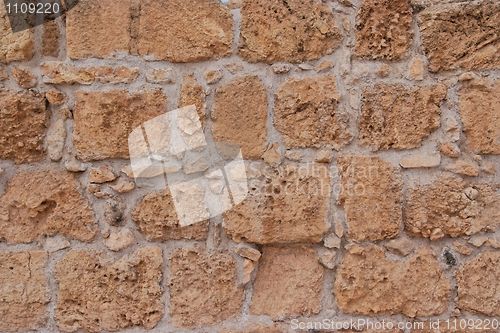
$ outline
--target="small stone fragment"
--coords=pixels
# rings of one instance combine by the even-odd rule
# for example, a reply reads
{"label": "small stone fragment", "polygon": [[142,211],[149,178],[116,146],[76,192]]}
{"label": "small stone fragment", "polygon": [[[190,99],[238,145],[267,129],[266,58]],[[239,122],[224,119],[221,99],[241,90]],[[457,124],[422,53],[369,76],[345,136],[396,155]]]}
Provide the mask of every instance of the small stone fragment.
{"label": "small stone fragment", "polygon": [[53,105],[61,105],[65,102],[66,98],[65,94],[62,92],[58,90],[54,89],[51,89],[45,92],[45,96],[48,102]]}
{"label": "small stone fragment", "polygon": [[461,159],[452,162],[446,165],[445,168],[448,171],[461,175],[474,177],[479,175],[479,165],[475,162],[471,160],[467,160]]}
{"label": "small stone fragment", "polygon": [[214,84],[218,82],[222,79],[223,75],[223,72],[219,69],[209,69],[211,70],[207,70],[204,74],[205,82],[206,80],[207,84]]}
{"label": "small stone fragment", "polygon": [[412,241],[406,238],[396,238],[398,239],[393,239],[389,241],[384,245],[386,249],[393,251],[401,255],[406,256],[411,253],[414,249],[414,245]]}
{"label": "small stone fragment", "polygon": [[441,143],[439,147],[440,152],[444,155],[452,158],[456,158],[460,156],[461,152],[460,153],[460,148],[454,143]]}
{"label": "small stone fragment", "polygon": [[246,285],[251,279],[251,275],[255,269],[256,265],[257,264],[253,261],[248,259],[244,259],[243,264],[243,270],[242,274],[241,283],[242,285]]}
{"label": "small stone fragment", "polygon": [[272,143],[263,154],[262,157],[265,162],[273,166],[276,166],[280,164],[282,160],[282,155],[281,150],[278,144],[276,143]]}
{"label": "small stone fragment", "polygon": [[135,182],[129,179],[121,176],[115,184],[109,186],[114,190],[119,193],[126,193],[132,191],[135,187]]}
{"label": "small stone fragment", "polygon": [[68,171],[73,172],[82,172],[86,171],[87,167],[87,165],[81,162],[75,158],[73,157],[72,156],[69,160],[65,161],[65,167]]}
{"label": "small stone fragment", "polygon": [[170,68],[154,68],[149,70],[146,74],[146,81],[150,83],[163,84],[170,84],[175,82],[175,76],[173,70]]}
{"label": "small stone fragment", "polygon": [[292,68],[293,67],[289,64],[285,63],[276,63],[271,66],[272,71],[276,74],[285,74],[289,72]]}
{"label": "small stone fragment", "polygon": [[337,254],[335,250],[330,250],[322,248],[320,248],[318,252],[319,260],[320,263],[325,267],[329,269],[334,269],[335,267],[336,254]]}
{"label": "small stone fragment", "polygon": [[458,240],[457,240],[453,242],[453,248],[454,250],[462,255],[466,256],[470,255],[473,251],[473,249],[468,246],[463,242]]}
{"label": "small stone fragment", "polygon": [[47,151],[49,158],[53,161],[58,161],[62,158],[63,154],[64,146],[66,138],[66,131],[65,124],[63,119],[58,119],[49,129],[47,136]]}
{"label": "small stone fragment", "polygon": [[117,178],[112,167],[108,165],[103,165],[96,168],[91,168],[89,172],[89,182],[92,183],[101,184],[106,182],[110,182],[116,179]]}
{"label": "small stone fragment", "polygon": [[133,244],[135,240],[133,234],[131,230],[127,228],[123,228],[118,231],[111,231],[109,237],[104,240],[104,244],[112,251],[119,251],[128,247]]}
{"label": "small stone fragment", "polygon": [[333,61],[329,60],[326,60],[322,61],[317,65],[315,67],[316,72],[320,73],[328,71],[332,68],[333,68],[335,64]]}
{"label": "small stone fragment", "polygon": [[28,68],[24,67],[17,66],[12,69],[12,75],[16,82],[19,86],[26,89],[33,88],[37,85],[37,79],[35,75]]}
{"label": "small stone fragment", "polygon": [[478,248],[482,246],[486,243],[488,242],[488,236],[486,235],[473,235],[468,242],[468,243],[474,245],[472,246],[478,247]]}
{"label": "small stone fragment", "polygon": [[44,249],[50,253],[53,253],[64,249],[69,247],[71,243],[67,240],[63,238],[59,237],[50,237],[45,240]]}
{"label": "small stone fragment", "polygon": [[235,251],[236,253],[244,258],[254,261],[258,261],[260,259],[261,255],[260,251],[251,247],[247,246],[239,246]]}
{"label": "small stone fragment", "polygon": [[333,248],[340,249],[341,243],[341,239],[336,235],[332,233],[325,236],[325,237],[323,241],[325,247],[330,248],[330,249]]}
{"label": "small stone fragment", "polygon": [[417,153],[402,158],[400,162],[400,166],[404,168],[428,168],[440,166],[441,158],[440,154],[436,153],[430,153],[432,154],[424,153]]}

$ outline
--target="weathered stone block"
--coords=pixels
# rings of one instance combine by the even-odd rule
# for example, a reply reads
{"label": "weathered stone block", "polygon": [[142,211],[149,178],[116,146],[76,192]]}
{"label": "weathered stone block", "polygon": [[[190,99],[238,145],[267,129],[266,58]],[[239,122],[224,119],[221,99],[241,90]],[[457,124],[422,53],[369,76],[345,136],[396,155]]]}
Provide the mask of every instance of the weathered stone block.
{"label": "weathered stone block", "polygon": [[320,164],[306,164],[288,163],[277,168],[273,168],[261,163],[251,163],[249,167],[249,190],[248,197],[241,203],[224,214],[224,230],[237,242],[245,241],[263,244],[307,242],[318,243],[328,229],[327,221],[330,193],[330,177],[328,167]]}
{"label": "weathered stone block", "polygon": [[178,249],[173,254],[170,260],[171,273],[170,284],[170,315],[175,325],[179,327],[204,327],[232,317],[240,313],[243,300],[243,289],[237,286],[237,280],[236,263],[230,254],[226,253],[205,254],[197,250]]}
{"label": "weathered stone block", "polygon": [[69,252],[56,266],[55,274],[58,284],[58,294],[55,317],[59,328],[63,331],[72,332],[81,329],[91,332],[114,331],[134,326],[141,326],[147,329],[152,329],[163,316],[164,306],[162,299],[162,290],[161,285],[163,262],[161,249],[157,247],[143,247],[132,254],[115,261],[94,251],[76,250]]}
{"label": "weathered stone block", "polygon": [[132,218],[138,226],[140,231],[151,241],[159,241],[184,239],[203,240],[207,238],[208,230],[208,221],[203,222],[183,227],[179,225],[179,222],[172,198],[169,192],[161,192],[148,194],[138,203],[132,213]]}
{"label": "weathered stone block", "polygon": [[10,243],[28,243],[36,240],[43,236],[52,236],[56,234],[60,234],[70,238],[82,241],[89,241],[93,239],[97,231],[94,214],[87,200],[81,195],[78,183],[72,174],[59,171],[30,171],[17,173],[9,182],[6,192],[0,199],[0,238]]}
{"label": "weathered stone block", "polygon": [[319,263],[316,251],[312,248],[302,246],[298,247],[280,248],[266,247],[259,262],[250,309],[253,314],[270,316],[274,319],[280,319],[299,316],[308,316],[318,313],[321,308],[321,293],[323,285],[324,270]]}
{"label": "weathered stone block", "polygon": [[43,95],[30,92],[16,92],[5,90],[0,91],[0,159],[11,159],[18,163],[25,163],[38,161],[42,159],[44,154],[43,142],[46,132],[48,124],[49,114],[46,108],[46,101]]}
{"label": "weathered stone block", "polygon": [[290,148],[301,148],[327,146],[332,146],[338,149],[349,142],[352,136],[349,131],[349,116],[339,109],[338,103],[340,96],[336,87],[335,76],[321,76],[302,79],[293,79],[288,81],[278,89],[274,109],[274,123],[276,128],[282,135],[286,145]]}
{"label": "weathered stone block", "polygon": [[369,240],[373,241],[397,236],[402,222],[402,178],[399,172],[388,163],[376,157],[352,156],[338,158],[338,165],[341,178],[341,191],[338,199],[345,211],[349,238],[358,241]]}
{"label": "weathered stone block", "polygon": [[335,23],[332,11],[327,5],[315,0],[291,0],[287,1],[271,0],[244,0],[241,11],[240,55],[251,63],[260,61],[270,63],[284,61],[296,63],[308,60],[314,60],[331,53],[339,46],[342,38],[341,34]]}
{"label": "weathered stone block", "polygon": [[128,158],[128,137],[132,130],[147,120],[166,112],[166,98],[161,90],[130,93],[123,90],[114,90],[102,92],[77,92],[74,113],[74,126],[73,141],[78,157],[84,161],[99,160],[109,158]]}

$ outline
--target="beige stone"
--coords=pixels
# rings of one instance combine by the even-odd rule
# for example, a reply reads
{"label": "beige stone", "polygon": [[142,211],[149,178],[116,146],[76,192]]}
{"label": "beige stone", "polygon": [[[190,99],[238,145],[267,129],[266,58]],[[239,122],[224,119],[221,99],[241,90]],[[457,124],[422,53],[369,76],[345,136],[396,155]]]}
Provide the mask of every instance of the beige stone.
{"label": "beige stone", "polygon": [[54,89],[51,89],[45,92],[45,97],[50,104],[57,105],[61,105],[66,101],[66,97],[64,93],[58,90]]}
{"label": "beige stone", "polygon": [[336,250],[326,249],[321,247],[318,251],[319,262],[326,268],[329,269],[334,269],[336,265],[336,261],[335,263],[337,253]]}
{"label": "beige stone", "polygon": [[398,171],[388,163],[376,157],[360,156],[344,156],[337,159],[341,178],[341,189],[339,197],[339,202],[344,208],[347,220],[348,234],[349,238],[357,241],[366,240],[377,240],[396,237],[402,223],[402,178]]}
{"label": "beige stone", "polygon": [[0,10],[0,63],[9,63],[15,61],[28,61],[34,56],[34,38],[32,29],[23,30],[15,33],[12,32],[10,25],[9,19],[6,13],[6,7],[2,3]]}
{"label": "beige stone", "polygon": [[129,31],[132,18],[131,15],[131,0],[120,1],[108,0],[80,0],[77,5],[67,12],[66,23],[67,54],[72,59],[93,58],[111,58],[115,53],[122,52],[128,53],[131,40]]}
{"label": "beige stone", "polygon": [[52,236],[58,234],[74,239],[87,242],[93,239],[97,231],[94,215],[87,200],[81,195],[78,182],[71,174],[60,171],[41,171],[18,172],[9,182],[5,193],[0,199],[0,238],[10,243],[29,243],[43,236]]}
{"label": "beige stone", "polygon": [[117,177],[113,169],[110,165],[105,164],[98,167],[92,168],[90,169],[89,174],[89,182],[93,183],[102,184],[100,183],[110,182],[116,179]]}
{"label": "beige stone", "polygon": [[47,263],[47,253],[42,251],[31,251],[9,252],[1,251],[0,258],[0,330],[4,332],[40,330],[46,325],[48,316],[48,309],[47,305],[50,301],[47,277],[45,272]]}
{"label": "beige stone", "polygon": [[[481,83],[464,85],[459,92],[459,100],[460,114],[466,139],[467,146],[472,152],[480,154],[500,154],[500,81],[488,81]],[[500,8],[499,10],[499,18],[500,16]]]}
{"label": "beige stone", "polygon": [[281,86],[276,93],[274,109],[274,125],[283,137],[285,143],[288,148],[297,148],[331,146],[338,149],[348,143],[352,137],[349,128],[349,116],[342,111],[338,105],[340,97],[336,87],[336,81],[334,76],[321,76],[302,79],[291,79]]}
{"label": "beige stone", "polygon": [[237,145],[241,147],[244,159],[259,159],[266,149],[267,135],[267,130],[266,126],[267,118],[267,107],[268,103],[266,89],[261,80],[256,76],[248,76],[244,77],[240,77],[221,87],[216,90],[214,105],[212,113],[213,125],[213,136],[215,140],[224,143]]}
{"label": "beige stone", "polygon": [[149,240],[154,241],[175,240],[184,239],[203,240],[207,238],[208,230],[208,221],[207,221],[184,227],[180,226],[179,222],[172,198],[169,192],[160,192],[147,194],[137,205],[132,212],[132,220],[138,225],[139,229]]}
{"label": "beige stone", "polygon": [[349,251],[344,257],[337,271],[335,282],[334,291],[338,306],[344,313],[362,315],[385,314],[397,314],[401,313],[409,317],[416,317],[437,315],[443,313],[447,308],[451,289],[450,282],[446,277],[438,262],[429,249],[421,248],[412,256],[402,261],[394,261],[387,258],[382,248],[375,245],[368,245],[354,251]]}
{"label": "beige stone", "polygon": [[58,119],[50,128],[47,134],[47,151],[49,158],[53,161],[60,161],[63,155],[64,146],[66,138],[66,131],[65,124],[63,119]]}
{"label": "beige stone", "polygon": [[207,83],[208,84],[214,84],[218,82],[222,79],[223,75],[223,72],[219,69],[210,69],[206,71],[205,70],[204,76],[205,80]]}
{"label": "beige stone", "polygon": [[178,105],[179,108],[184,106],[195,105],[202,127],[205,122],[205,99],[206,95],[203,87],[199,84],[194,75],[187,75],[183,80],[181,87]]}
{"label": "beige stone", "polygon": [[458,290],[458,305],[460,309],[483,314],[488,316],[495,317],[500,316],[500,295],[498,291],[500,288],[500,252],[496,251],[487,251],[480,254],[466,262],[459,270],[456,275]]}
{"label": "beige stone", "polygon": [[243,259],[243,266],[241,280],[240,278],[241,285],[245,285],[249,283],[251,281],[252,275],[257,265],[254,261],[247,259]]}
{"label": "beige stone", "polygon": [[441,157],[439,153],[418,153],[410,155],[403,157],[400,161],[400,166],[404,168],[430,168],[439,166],[441,162]]}
{"label": "beige stone", "polygon": [[[413,186],[408,192],[407,203],[405,209],[405,227],[411,233],[425,237],[431,237],[433,231],[438,228],[446,235],[454,237],[474,234],[483,231],[494,231],[499,227],[500,213],[498,209],[500,197],[490,185],[484,184],[470,184],[459,177],[448,174],[444,174],[430,184]],[[477,195],[471,195],[469,188],[477,192]]]}
{"label": "beige stone", "polygon": [[419,147],[426,138],[436,129],[440,126],[440,104],[446,95],[446,88],[442,85],[407,88],[399,85],[392,85],[378,84],[372,88],[365,89],[363,96],[363,102],[359,128],[359,139],[363,145],[367,145],[375,149],[407,149]]}
{"label": "beige stone", "polygon": [[270,145],[269,145],[267,149],[263,154],[262,157],[265,162],[271,165],[275,166],[279,165],[282,161],[282,152],[280,147],[278,143],[274,143]]}
{"label": "beige stone", "polygon": [[397,239],[393,239],[389,241],[384,245],[386,249],[393,251],[401,255],[406,256],[414,251],[414,244],[410,239],[406,238],[399,238]]}
{"label": "beige stone", "polygon": [[15,92],[2,89],[0,93],[0,159],[13,159],[17,164],[24,163],[35,162],[41,160],[44,154],[43,142],[48,123],[49,114],[46,109],[44,95],[32,92]]}
{"label": "beige stone", "polygon": [[276,0],[244,0],[241,12],[240,55],[248,61],[253,62],[259,61],[269,63],[284,61],[295,63],[299,63],[303,61],[317,59],[324,55],[332,53],[340,44],[342,37],[340,31],[336,25],[332,10],[326,5],[317,0],[291,0],[284,2]]}
{"label": "beige stone", "polygon": [[101,92],[86,92],[80,91],[76,93],[74,116],[74,125],[73,142],[79,159],[86,161],[99,160],[109,158],[128,158],[128,136],[135,127],[152,118],[166,112],[166,98],[161,90],[156,90],[132,93],[121,90],[113,90]]}
{"label": "beige stone", "polygon": [[18,85],[22,88],[28,89],[30,88],[34,88],[37,84],[37,78],[32,72],[29,68],[25,67],[17,66],[12,69],[12,76]]}
{"label": "beige stone", "polygon": [[240,313],[243,300],[243,289],[237,286],[236,262],[229,253],[223,253],[206,254],[196,250],[176,249],[170,259],[170,265],[171,277],[169,282],[170,292],[170,315],[175,326],[188,328],[205,327],[233,317]]}
{"label": "beige stone", "polygon": [[162,84],[170,84],[175,82],[175,77],[172,68],[151,68],[146,74],[146,81],[151,83]]}
{"label": "beige stone", "polygon": [[479,166],[477,163],[469,159],[458,159],[460,160],[456,160],[449,163],[445,166],[445,170],[452,172],[459,175],[468,176],[475,177],[473,176],[478,176],[480,171]]}
{"label": "beige stone", "polygon": [[363,0],[362,4],[356,16],[356,42],[354,51],[356,55],[363,58],[397,60],[403,57],[411,45],[413,37],[413,33],[411,28],[412,18],[412,11],[409,0]]}
{"label": "beige stone", "polygon": [[52,253],[65,249],[71,246],[70,242],[67,240],[61,237],[55,236],[57,237],[51,237],[46,239],[45,241],[44,248],[47,252]]}
{"label": "beige stone", "polygon": [[223,6],[217,0],[193,0],[188,5],[182,0],[141,0],[138,40],[138,50],[140,55],[147,56],[160,60],[167,60],[173,62],[196,62],[230,55],[233,37],[232,26],[233,22],[229,9]]}
{"label": "beige stone", "polygon": [[80,67],[67,63],[52,61],[54,62],[46,62],[41,65],[43,80],[44,83],[61,85],[69,85],[76,84],[89,85],[95,82],[116,84],[123,83],[132,83],[139,75],[139,69],[135,67],[119,66],[114,67],[110,66],[98,66]]}
{"label": "beige stone", "polygon": [[96,251],[73,250],[57,263],[54,274],[58,284],[58,294],[55,312],[55,318],[60,331],[72,332],[82,329],[89,332],[114,331],[140,325],[146,329],[151,329],[162,319],[164,308],[161,285],[163,264],[161,248],[156,247],[142,247],[133,253],[115,261]]}
{"label": "beige stone", "polygon": [[109,237],[104,240],[104,244],[112,251],[119,251],[124,249],[130,246],[134,243],[135,239],[132,232],[129,228],[123,228],[117,231],[115,230],[111,231]]}
{"label": "beige stone", "polygon": [[135,183],[131,180],[128,179],[124,177],[120,177],[115,184],[109,186],[118,193],[126,193],[132,191],[135,187]]}
{"label": "beige stone", "polygon": [[236,242],[246,241],[260,244],[310,242],[316,243],[321,241],[328,228],[326,224],[330,194],[330,176],[327,166],[320,164],[300,164],[289,162],[276,168],[265,167],[259,162],[249,168],[258,170],[258,175],[249,178],[249,190],[248,197],[241,203],[224,214],[224,230]]}
{"label": "beige stone", "polygon": [[258,250],[254,248],[246,246],[241,246],[237,248],[236,247],[235,253],[236,253],[244,258],[254,261],[258,261],[259,260],[261,256],[261,252]]}
{"label": "beige stone", "polygon": [[475,1],[465,5],[461,3],[443,4],[432,6],[419,13],[417,17],[422,39],[422,45],[429,61],[429,70],[433,72],[458,69],[460,68],[470,70],[489,69],[500,68],[500,57],[498,57],[500,40],[495,37],[498,33],[498,25],[493,23],[500,19],[500,3],[493,0]]}
{"label": "beige stone", "polygon": [[439,148],[440,152],[444,155],[452,158],[456,158],[460,156],[460,149],[457,144],[446,142],[441,144],[440,144]]}
{"label": "beige stone", "polygon": [[317,314],[321,309],[321,293],[323,284],[324,270],[319,263],[315,250],[304,246],[287,248],[265,247],[256,276],[250,308],[252,314],[270,316],[274,319],[279,319]]}
{"label": "beige stone", "polygon": [[66,160],[64,164],[66,169],[67,170],[71,172],[82,172],[86,170],[87,170],[87,165],[86,165],[83,163],[74,158],[68,158],[70,159]]}

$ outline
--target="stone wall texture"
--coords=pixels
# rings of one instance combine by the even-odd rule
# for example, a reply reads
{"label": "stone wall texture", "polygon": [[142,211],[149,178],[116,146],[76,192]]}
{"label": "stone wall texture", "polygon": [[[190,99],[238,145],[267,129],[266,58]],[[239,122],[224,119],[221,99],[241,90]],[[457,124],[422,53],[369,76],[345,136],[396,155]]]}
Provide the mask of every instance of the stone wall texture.
{"label": "stone wall texture", "polygon": [[[102,332],[283,333],[288,332],[473,333],[500,333],[500,1],[489,0],[82,0],[61,18],[14,34],[0,0],[0,263],[0,332]],[[220,215],[182,227],[174,193],[168,188],[152,189],[133,177],[127,138],[134,128],[168,111],[193,104],[207,139],[240,147],[246,164],[248,195],[243,201]],[[386,325],[376,327],[347,325],[359,319]],[[193,172],[199,171],[199,160],[187,160]]]}

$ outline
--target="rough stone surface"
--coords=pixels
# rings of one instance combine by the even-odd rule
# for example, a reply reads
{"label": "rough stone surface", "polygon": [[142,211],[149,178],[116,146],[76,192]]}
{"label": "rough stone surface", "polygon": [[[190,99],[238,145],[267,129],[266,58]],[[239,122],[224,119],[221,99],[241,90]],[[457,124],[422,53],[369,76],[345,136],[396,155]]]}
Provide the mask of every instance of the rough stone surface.
{"label": "rough stone surface", "polygon": [[460,114],[464,129],[467,145],[471,151],[480,154],[500,154],[500,81],[481,82],[468,84],[461,88],[459,93],[460,105]]}
{"label": "rough stone surface", "polygon": [[41,67],[43,76],[43,81],[48,84],[67,85],[78,84],[89,85],[95,82],[116,84],[123,83],[130,83],[138,77],[139,73],[139,68],[123,66],[98,66],[80,67],[61,62],[52,61],[43,63]]}
{"label": "rough stone surface", "polygon": [[215,140],[224,143],[237,145],[241,147],[244,158],[253,159],[258,159],[265,152],[267,137],[266,139],[267,106],[268,104],[266,90],[261,80],[256,76],[246,76],[234,80],[216,90],[214,106],[212,113],[213,125],[213,135]]}
{"label": "rough stone surface", "polygon": [[42,52],[44,56],[57,57],[59,53],[60,33],[57,21],[50,21],[44,23],[43,27],[42,42]]}
{"label": "rough stone surface", "polygon": [[47,260],[47,252],[38,251],[6,252],[2,251],[0,255],[0,330],[4,332],[37,330],[45,326],[48,316],[48,309],[47,305],[50,299],[48,288],[48,283],[45,271]]}
{"label": "rough stone surface", "polygon": [[117,177],[113,169],[110,165],[105,164],[105,165],[98,166],[100,167],[90,169],[89,174],[89,182],[99,184],[112,181],[116,179]]}
{"label": "rough stone surface", "polygon": [[66,132],[65,124],[63,119],[58,119],[52,126],[49,130],[47,134],[47,151],[49,158],[53,161],[58,161],[62,158],[63,154],[64,145],[67,133]]}
{"label": "rough stone surface", "polygon": [[323,284],[324,271],[318,261],[316,251],[312,248],[302,246],[286,248],[265,247],[259,266],[254,286],[254,291],[250,308],[251,313],[268,315],[275,319],[285,318],[293,316],[310,315],[318,313],[321,307],[321,292]]}
{"label": "rough stone surface", "polygon": [[334,290],[338,305],[341,310],[347,313],[362,315],[402,313],[409,317],[439,315],[447,309],[447,304],[451,289],[449,281],[440,267],[435,257],[428,249],[420,248],[413,256],[401,261],[393,261],[387,258],[382,248],[375,245],[368,245],[348,252],[344,257],[337,271]]}
{"label": "rough stone surface", "polygon": [[183,107],[191,105],[195,105],[202,126],[205,122],[205,93],[203,87],[199,84],[194,75],[189,75],[184,78],[182,83],[179,100],[178,107]]}
{"label": "rough stone surface", "polygon": [[3,1],[0,7],[0,63],[8,63],[16,61],[30,60],[34,54],[34,38],[32,29],[25,30],[15,33],[11,31],[9,19],[6,12],[6,8]]}
{"label": "rough stone surface", "polygon": [[169,192],[163,192],[151,193],[145,196],[136,206],[132,213],[132,219],[138,225],[139,229],[149,240],[154,241],[177,240],[183,239],[202,240],[207,239],[208,229],[208,221],[207,221],[184,227],[180,227],[172,198]]}
{"label": "rough stone surface", "polygon": [[402,177],[390,164],[376,157],[354,156],[347,156],[337,159],[341,178],[341,191],[339,197],[339,203],[344,206],[346,217],[349,238],[357,241],[366,240],[377,240],[395,237],[399,232],[402,221]]}
{"label": "rough stone surface", "polygon": [[188,5],[182,0],[141,0],[138,40],[138,54],[145,56],[149,56],[155,59],[166,60],[173,62],[196,62],[230,55],[233,36],[232,27],[233,21],[228,9],[215,0],[193,0]]}
{"label": "rough stone surface", "polygon": [[442,85],[407,88],[397,85],[389,85],[379,84],[374,87],[366,89],[363,94],[363,104],[359,127],[360,134],[359,138],[362,144],[370,146],[375,149],[406,149],[418,147],[432,132],[440,126],[440,104],[446,95],[446,88]]}
{"label": "rough stone surface", "polygon": [[444,174],[429,185],[420,185],[410,189],[405,210],[405,226],[407,230],[414,234],[429,238],[434,230],[439,229],[446,235],[454,237],[469,235],[482,231],[495,231],[500,225],[500,212],[498,208],[500,204],[500,195],[496,193],[495,188],[487,184],[470,184],[459,177],[448,174]]}
{"label": "rough stone surface", "polygon": [[84,161],[99,160],[107,158],[128,158],[128,134],[136,127],[148,120],[166,112],[166,99],[161,90],[131,93],[121,90],[101,92],[77,92],[74,113],[74,126],[73,141],[78,157]]}
{"label": "rough stone surface", "polygon": [[499,55],[500,41],[498,37],[500,30],[497,23],[500,19],[500,3],[493,0],[486,0],[482,1],[472,1],[467,4],[442,4],[427,8],[418,15],[418,23],[420,28],[423,48],[429,60],[429,70],[433,72],[458,69],[487,69],[500,68],[500,59]]}
{"label": "rough stone surface", "polygon": [[17,66],[12,69],[12,76],[18,85],[23,88],[27,89],[35,87],[37,84],[37,79],[36,77],[28,68],[24,67]]}
{"label": "rough stone surface", "polygon": [[302,79],[294,79],[287,82],[279,88],[275,98],[274,115],[274,124],[276,128],[282,135],[287,147],[292,148],[297,148],[327,146],[332,146],[338,149],[349,142],[351,138],[349,130],[349,116],[341,111],[338,103],[340,96],[337,90],[334,76],[321,76]]}
{"label": "rough stone surface", "polygon": [[80,0],[76,6],[67,13],[66,23],[67,53],[70,58],[75,59],[89,58],[93,57],[98,58],[111,58],[115,53],[122,52],[128,52],[130,47],[130,38],[129,29],[131,22],[131,15],[130,11],[132,0],[117,1],[109,0],[101,0],[97,1],[89,0]]}
{"label": "rough stone surface", "polygon": [[164,306],[161,297],[163,292],[160,284],[162,277],[163,262],[161,249],[157,247],[143,247],[132,254],[114,261],[95,251],[75,250],[70,252],[56,265],[55,274],[59,287],[56,309],[56,320],[60,330],[72,332],[81,329],[92,332],[99,332],[105,330],[113,331],[138,325],[142,326],[147,329],[152,329],[163,316]]}
{"label": "rough stone surface", "polygon": [[286,1],[272,0],[244,0],[241,12],[240,55],[248,61],[253,62],[260,61],[270,63],[282,61],[293,62],[298,62],[317,59],[324,55],[332,53],[340,44],[342,37],[340,32],[336,25],[332,10],[326,5],[317,0],[290,0]]}
{"label": "rough stone surface", "polygon": [[97,230],[93,213],[87,200],[81,195],[78,184],[72,174],[59,171],[37,171],[35,172],[18,172],[9,182],[6,192],[0,199],[0,238],[10,243],[29,243],[43,236],[49,236],[60,234],[73,239],[87,242],[93,239]]}
{"label": "rough stone surface", "polygon": [[396,60],[402,58],[411,46],[413,34],[411,27],[412,19],[412,11],[409,0],[363,0],[362,4],[356,16],[356,42],[354,50],[356,55],[363,58]]}
{"label": "rough stone surface", "polygon": [[109,249],[113,251],[119,251],[124,249],[128,247],[133,244],[135,239],[131,230],[127,228],[123,228],[118,231],[112,231],[109,236],[104,242]]}
{"label": "rough stone surface", "polygon": [[251,170],[255,168],[258,174],[254,177],[250,176],[248,197],[241,203],[224,214],[224,228],[227,234],[238,242],[245,241],[263,244],[305,242],[320,242],[322,237],[327,231],[326,219],[328,211],[330,194],[330,175],[327,167],[321,164],[298,164],[290,162],[276,168],[267,168],[257,163],[251,165]]}
{"label": "rough stone surface", "polygon": [[43,95],[30,92],[15,92],[1,89],[0,94],[0,159],[11,159],[18,163],[25,163],[38,161],[42,159],[44,154],[43,142],[48,122],[49,115],[46,109],[46,102]]}
{"label": "rough stone surface", "polygon": [[500,251],[488,251],[478,255],[465,263],[456,274],[458,290],[458,304],[461,309],[483,314],[489,316],[496,317],[500,316],[500,295],[497,290],[500,290]]}
{"label": "rough stone surface", "polygon": [[178,249],[173,254],[170,260],[171,276],[169,283],[170,291],[170,315],[175,326],[182,327],[196,327],[210,325],[232,317],[241,311],[243,299],[243,289],[237,286],[236,275],[236,262],[228,253],[205,254],[198,250]]}
{"label": "rough stone surface", "polygon": [[433,153],[431,154],[421,153],[423,154],[414,154],[403,157],[400,161],[400,166],[404,168],[428,168],[435,167],[439,166],[441,162],[441,158],[440,154]]}

